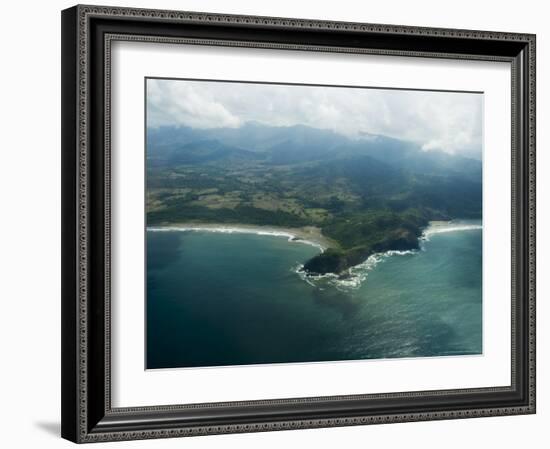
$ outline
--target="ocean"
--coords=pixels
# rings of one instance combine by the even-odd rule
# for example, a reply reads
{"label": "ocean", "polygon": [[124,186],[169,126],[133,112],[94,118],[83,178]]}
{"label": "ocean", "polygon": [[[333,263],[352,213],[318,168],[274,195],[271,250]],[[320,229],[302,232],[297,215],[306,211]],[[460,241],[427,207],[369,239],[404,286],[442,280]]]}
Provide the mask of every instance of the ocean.
{"label": "ocean", "polygon": [[146,365],[147,369],[282,363],[468,355],[482,354],[482,229],[479,221],[461,221],[427,229],[420,251],[398,252],[373,256],[353,270],[350,279],[341,280],[329,276],[313,279],[299,271],[302,264],[321,250],[314,245],[291,240],[285,235],[213,232],[201,230],[147,230]]}

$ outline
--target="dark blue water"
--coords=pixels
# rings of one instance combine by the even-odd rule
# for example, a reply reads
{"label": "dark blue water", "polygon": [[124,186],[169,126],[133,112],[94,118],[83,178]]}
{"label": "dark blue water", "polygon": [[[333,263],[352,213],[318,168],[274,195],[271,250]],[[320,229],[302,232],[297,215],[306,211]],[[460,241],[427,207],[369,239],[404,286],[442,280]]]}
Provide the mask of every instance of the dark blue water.
{"label": "dark blue water", "polygon": [[409,357],[479,354],[482,350],[482,258],[481,229],[432,234],[424,244],[424,250],[411,254],[384,257],[375,265],[358,269],[363,280],[357,289],[325,279],[310,284],[301,279],[294,269],[319,251],[315,248],[304,244],[288,242],[286,238],[262,235],[172,231],[147,233],[147,368],[188,367]]}

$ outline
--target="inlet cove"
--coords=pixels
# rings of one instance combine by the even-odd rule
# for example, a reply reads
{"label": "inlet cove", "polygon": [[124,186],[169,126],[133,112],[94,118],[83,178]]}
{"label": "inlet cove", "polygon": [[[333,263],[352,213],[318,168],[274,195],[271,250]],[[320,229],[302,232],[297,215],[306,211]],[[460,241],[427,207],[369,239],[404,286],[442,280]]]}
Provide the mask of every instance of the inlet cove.
{"label": "inlet cove", "polygon": [[147,279],[147,365],[148,369],[165,368],[375,359],[383,358],[473,355],[482,353],[481,241],[482,235],[481,222],[469,220],[451,223],[437,223],[427,227],[421,236],[419,250],[377,253],[350,270],[347,276],[335,275],[311,276],[302,271],[303,264],[321,252],[322,245],[294,237],[287,232],[248,228],[158,228],[147,231],[148,252]]}

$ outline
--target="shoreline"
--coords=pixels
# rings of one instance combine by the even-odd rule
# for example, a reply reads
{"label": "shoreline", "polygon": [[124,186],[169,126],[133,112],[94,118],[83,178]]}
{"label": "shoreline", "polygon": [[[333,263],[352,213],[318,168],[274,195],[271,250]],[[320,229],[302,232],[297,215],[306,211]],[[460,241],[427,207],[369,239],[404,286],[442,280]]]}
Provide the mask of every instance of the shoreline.
{"label": "shoreline", "polygon": [[434,234],[438,234],[442,233],[466,231],[479,230],[483,229],[483,223],[480,219],[478,224],[477,221],[479,220],[471,220],[467,221],[459,220],[451,220],[447,221],[430,221],[427,227],[424,228],[422,234],[420,238],[425,239]]}
{"label": "shoreline", "polygon": [[336,242],[327,237],[322,234],[321,229],[314,226],[308,226],[296,228],[265,225],[236,224],[218,223],[184,222],[171,224],[147,226],[147,231],[199,231],[229,233],[238,233],[287,237],[289,241],[299,243],[309,244],[317,247],[323,252],[330,247],[333,248],[340,246]]}
{"label": "shoreline", "polygon": [[[187,232],[199,231],[217,233],[230,233],[250,234],[277,237],[285,237],[290,243],[301,243],[318,248],[320,253],[301,266],[301,270],[305,273],[305,277],[320,278],[331,276],[335,278],[337,282],[342,282],[349,287],[355,285],[358,279],[362,277],[363,266],[367,266],[369,271],[384,257],[395,254],[409,254],[422,249],[425,242],[430,240],[431,235],[442,233],[483,229],[482,222],[467,222],[451,220],[434,220],[428,222],[428,225],[423,228],[421,234],[417,237],[415,245],[401,248],[390,248],[386,250],[368,252],[356,263],[352,263],[343,270],[333,271],[321,271],[304,269],[306,263],[328,256],[334,250],[338,251],[340,247],[338,243],[323,235],[320,228],[313,226],[307,226],[295,228],[263,225],[191,222],[186,222],[148,226],[146,230],[151,232],[176,231]],[[363,281],[359,279],[358,286]],[[342,273],[349,273],[343,277]]]}

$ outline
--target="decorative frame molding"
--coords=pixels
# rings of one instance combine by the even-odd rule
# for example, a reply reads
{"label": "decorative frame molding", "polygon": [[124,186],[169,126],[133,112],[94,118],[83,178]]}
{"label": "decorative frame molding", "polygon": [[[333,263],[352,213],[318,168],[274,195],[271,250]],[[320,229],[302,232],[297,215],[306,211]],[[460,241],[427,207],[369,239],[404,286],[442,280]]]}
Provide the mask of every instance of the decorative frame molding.
{"label": "decorative frame molding", "polygon": [[[525,34],[340,22],[79,5],[62,12],[62,108],[62,222],[63,226],[62,301],[62,436],[77,443],[306,428],[535,413],[535,186],[535,35]],[[509,62],[512,66],[512,379],[511,387],[506,387],[237,402],[112,409],[110,383],[110,44],[118,40],[295,50],[500,61]]]}

